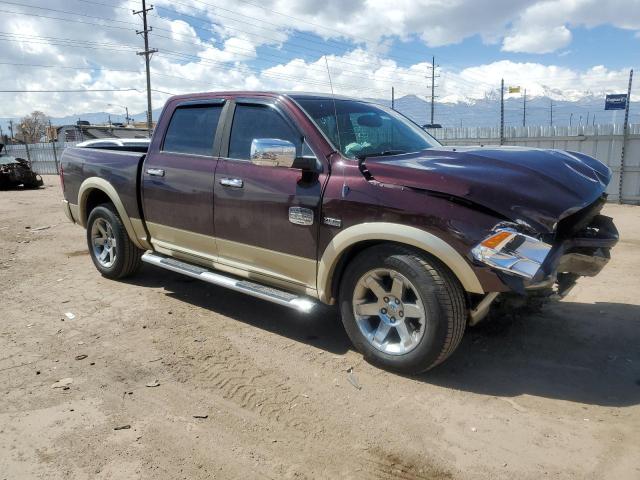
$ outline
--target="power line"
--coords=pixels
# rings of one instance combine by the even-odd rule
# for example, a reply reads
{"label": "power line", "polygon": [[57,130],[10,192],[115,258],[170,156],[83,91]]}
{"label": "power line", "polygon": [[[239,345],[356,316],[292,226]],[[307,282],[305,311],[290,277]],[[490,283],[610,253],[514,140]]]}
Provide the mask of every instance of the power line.
{"label": "power line", "polygon": [[[215,7],[243,17],[242,19],[238,19],[226,16],[216,12],[216,16],[222,18],[241,23],[242,28],[235,28],[225,24],[221,25],[192,15],[163,7],[158,7],[158,10],[164,10],[171,13],[193,19],[199,22],[214,25],[218,25],[222,28],[238,32],[242,35],[261,38],[281,45],[284,42],[280,39],[247,31],[246,25],[254,26],[262,30],[266,30],[274,32],[278,34],[284,33],[278,29],[273,29],[247,22],[247,18],[257,20],[262,23],[268,23],[261,19],[237,13],[231,10],[221,7]],[[326,41],[324,42],[313,39],[303,39],[307,42],[324,47],[326,43],[333,43],[351,50],[354,46],[345,42]],[[305,45],[300,45],[300,47],[305,53],[309,50],[315,51],[323,55],[330,54],[325,48],[311,48]],[[333,63],[341,63],[351,65],[358,65],[351,62],[345,60],[335,59]],[[194,26],[195,28],[207,31],[215,34],[220,33],[209,28]],[[174,3],[179,5],[190,6],[190,5],[176,1]],[[296,43],[292,42],[287,38],[287,42],[291,45],[297,46]],[[389,55],[388,59],[396,61],[396,57]],[[307,34],[306,32],[296,31],[300,34]],[[282,49],[284,51],[290,51],[292,50]],[[419,76],[419,74],[411,74],[415,76]],[[376,63],[380,64],[379,58]],[[414,59],[409,60],[414,62]],[[163,18],[158,16],[156,18]]]}
{"label": "power line", "polygon": [[[79,13],[75,12],[71,12],[30,5],[27,5],[15,2],[9,2],[3,1],[2,3],[27,7],[36,8],[68,14],[75,15],[80,15],[89,18],[94,18],[104,20],[104,18]],[[45,18],[49,18],[62,21],[74,21],[78,23],[93,24],[93,23],[81,21],[76,19],[65,19],[57,17],[48,17],[46,16],[33,14],[33,16],[37,16]],[[471,88],[476,88],[478,85],[460,76],[455,79],[455,80],[464,84]],[[600,74],[594,73],[592,74],[577,74],[582,78],[601,78]],[[165,10],[181,15],[185,15],[200,21],[204,23],[204,20],[189,15],[181,12],[177,12],[166,8]],[[90,4],[106,6],[112,6],[107,4],[85,0],[76,0]],[[113,25],[95,24],[97,25],[109,28],[126,29],[126,27],[121,27]],[[407,76],[418,76],[421,74],[414,74],[410,72],[402,72],[398,75]],[[361,65],[354,64],[337,59],[334,59],[335,63],[342,63],[360,66]],[[108,20],[128,24],[133,24],[130,22],[126,22],[117,19],[109,18]],[[477,82],[487,86],[493,89],[487,82],[478,80]],[[476,76],[467,72],[464,74],[472,78],[477,78]],[[158,30],[173,32],[169,29],[165,29],[157,27]],[[179,41],[179,40],[169,37],[161,37],[174,41]],[[409,84],[410,82],[406,80],[402,80],[402,83]],[[574,74],[569,77],[555,77],[558,78],[573,78]],[[111,7],[126,9],[126,7],[114,6]],[[223,8],[215,5],[211,4],[210,5],[216,8]],[[7,12],[10,13],[25,14],[20,12]],[[280,59],[277,55],[271,55],[272,57]],[[237,19],[231,19],[234,21],[242,21]],[[380,64],[380,60],[376,59],[377,63]],[[208,31],[216,33],[213,29]],[[279,40],[271,38],[274,42]],[[232,10],[224,9],[233,13]],[[230,28],[232,27],[224,26],[224,28]],[[233,51],[229,47],[228,51]],[[382,78],[377,77],[377,81]],[[160,19],[163,17],[155,16]],[[250,19],[255,17],[246,17]],[[192,44],[197,45],[196,43],[192,42]],[[186,6],[188,4],[182,4]],[[284,58],[282,61],[286,61]]]}
{"label": "power line", "polygon": [[126,89],[78,89],[56,90],[0,90],[0,93],[74,93],[97,92],[119,92],[136,91],[140,90],[133,88],[128,88]]}
{"label": "power line", "polygon": [[[128,22],[110,17],[100,17],[87,14],[56,9],[36,6],[2,0],[1,3],[49,11],[58,13],[81,16],[87,18],[110,21],[130,25],[137,25],[132,22]],[[11,13],[34,16],[62,21],[81,23],[91,25],[96,25],[108,28],[114,28],[122,30],[128,30],[126,27],[88,22],[75,19],[68,19],[27,13],[7,11],[7,13]],[[174,34],[183,37],[186,35],[177,33],[170,29],[158,27],[154,29],[171,33],[172,37],[158,35],[156,37],[167,39],[176,42],[188,43],[200,47],[207,46],[193,42],[186,42],[173,38]],[[239,31],[244,35],[257,36],[276,43],[281,43],[281,40],[248,32],[244,29],[234,29],[233,27],[225,26],[223,28]],[[180,15],[186,16],[202,22],[211,23],[196,17],[180,12],[160,7],[164,10]],[[323,55],[327,54],[326,50],[316,49],[301,46],[302,51],[313,50]],[[337,59],[333,62],[362,67],[362,65]],[[225,50],[233,52],[238,48],[245,51],[250,51],[239,47],[231,47],[225,46]],[[288,59],[273,54],[268,56],[276,58],[282,62],[287,62]],[[404,71],[401,75],[418,77],[422,75]],[[76,0],[91,4],[106,5],[106,4],[94,2],[87,0]],[[215,30],[202,27],[194,27],[216,34]],[[297,53],[286,49],[281,49],[281,51],[295,54]],[[376,59],[376,63],[383,68],[380,59]],[[116,8],[121,8],[126,9],[126,7],[113,6]],[[156,18],[162,19],[162,17],[155,15]],[[244,56],[253,58],[250,54]],[[237,19],[230,19],[236,21],[241,21]],[[312,43],[322,44],[316,41]],[[255,17],[246,17],[250,19]],[[211,22],[213,26],[216,24]],[[188,4],[181,4],[186,6]]]}
{"label": "power line", "polygon": [[[265,11],[294,20],[299,24],[307,24],[321,29],[337,33],[342,37],[358,39],[362,42],[367,43],[378,43],[378,41],[370,38],[363,37],[349,33],[333,28],[307,21],[297,17],[267,8],[262,5],[253,3],[246,0],[236,0],[238,1],[264,10]],[[216,7],[216,5],[205,2],[202,0],[193,0],[199,3],[210,6]],[[411,49],[405,49],[408,51],[412,51],[417,54],[424,55],[424,52]]]}
{"label": "power line", "polygon": [[[118,44],[98,44],[95,42],[82,42],[78,40],[64,39],[53,37],[26,36],[37,40],[24,40],[25,36],[20,35],[20,39],[2,39],[2,35],[17,35],[0,32],[0,41],[11,41],[27,43],[54,45],[62,45],[68,47],[90,49],[118,51],[135,51],[138,47],[130,45]],[[292,82],[302,82],[324,87],[328,86],[327,82],[308,79],[282,74],[263,72],[255,72],[245,65],[235,65],[236,70],[241,73],[243,72],[252,75],[261,76],[270,79],[282,80]],[[157,55],[175,60],[180,60],[185,61],[191,59],[196,60],[204,65],[208,65],[226,67],[226,63],[170,50],[165,50]],[[386,90],[378,89],[363,89],[360,84],[339,83],[336,86],[357,90],[362,93],[368,93],[379,95],[384,91],[386,95]],[[161,75],[172,78],[177,78],[199,83],[210,85],[210,82],[198,82],[197,80],[179,76],[154,73],[154,75]],[[134,73],[141,73],[137,71],[131,71]]]}
{"label": "power line", "polygon": [[[113,25],[107,25],[74,19],[69,19],[35,14],[31,14],[23,12],[16,12],[4,10],[0,10],[4,12],[38,17],[83,24],[100,26],[108,28],[113,28],[123,30],[130,30],[126,27],[122,27]],[[376,75],[374,79],[377,81],[383,81],[388,79],[388,83],[392,82],[419,87],[423,85],[416,82],[412,82],[400,77],[407,76],[419,76],[406,71],[397,73],[398,77],[383,77]],[[207,46],[193,42],[182,41],[171,37],[156,34],[156,37],[170,40],[173,42],[185,43],[196,46],[204,47]],[[225,46],[225,50],[252,59],[252,55],[237,53],[237,49],[242,47],[229,47]],[[266,55],[274,58],[282,62],[286,62],[291,60],[276,55],[264,54],[263,52],[262,56]],[[347,62],[336,59],[335,62],[363,67],[362,66],[351,62]],[[322,68],[307,65],[307,69],[315,70],[323,72]],[[359,73],[352,70],[341,69],[341,72],[345,72],[349,73],[358,74]],[[52,9],[45,9],[62,13],[76,14],[75,13]],[[171,32],[172,30],[156,27],[156,30],[159,30]],[[81,15],[91,18],[101,18],[82,14]],[[369,79],[371,77],[364,75],[359,75],[363,78]],[[269,62],[260,59],[259,61],[270,65]],[[65,41],[70,41],[79,42],[70,39],[65,39]],[[13,4],[16,2],[3,2]],[[245,51],[249,51],[249,49],[241,49]],[[117,21],[116,19],[106,19]],[[278,62],[272,62],[274,65]],[[33,7],[36,8],[44,8],[42,7]]]}

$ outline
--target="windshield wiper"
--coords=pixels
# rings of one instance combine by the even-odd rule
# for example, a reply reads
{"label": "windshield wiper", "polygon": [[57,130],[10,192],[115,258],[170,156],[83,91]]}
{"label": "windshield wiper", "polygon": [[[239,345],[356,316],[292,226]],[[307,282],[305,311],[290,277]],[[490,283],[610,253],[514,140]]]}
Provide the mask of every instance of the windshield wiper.
{"label": "windshield wiper", "polygon": [[398,155],[406,153],[406,151],[404,150],[384,150],[386,151],[363,154],[356,155],[356,158],[361,161],[367,159],[365,158],[374,157],[387,156]]}

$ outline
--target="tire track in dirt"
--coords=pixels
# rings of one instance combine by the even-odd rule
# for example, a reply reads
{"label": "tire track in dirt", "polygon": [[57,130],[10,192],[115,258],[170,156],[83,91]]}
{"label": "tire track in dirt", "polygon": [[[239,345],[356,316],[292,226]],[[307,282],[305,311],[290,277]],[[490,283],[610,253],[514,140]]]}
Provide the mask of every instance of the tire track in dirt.
{"label": "tire track in dirt", "polygon": [[203,389],[213,391],[222,398],[235,404],[240,408],[254,413],[270,422],[279,423],[287,427],[295,428],[307,436],[318,430],[317,424],[322,417],[319,413],[310,409],[309,404],[303,405],[305,398],[291,389],[279,376],[261,368],[254,361],[227,342],[226,344],[209,348],[204,352],[185,356],[172,364],[168,364],[179,381],[196,383]]}
{"label": "tire track in dirt", "polygon": [[416,459],[405,458],[397,454],[388,452],[380,448],[373,448],[360,458],[360,460],[364,466],[361,477],[363,479],[396,480],[453,480],[454,476],[449,472],[434,465],[425,462],[425,458],[414,458]]}

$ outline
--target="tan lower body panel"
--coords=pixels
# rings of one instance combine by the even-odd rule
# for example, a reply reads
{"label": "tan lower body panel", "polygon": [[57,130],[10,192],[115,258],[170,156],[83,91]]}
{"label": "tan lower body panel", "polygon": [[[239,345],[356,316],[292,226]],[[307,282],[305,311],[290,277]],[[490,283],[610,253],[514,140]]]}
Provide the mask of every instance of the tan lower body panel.
{"label": "tan lower body panel", "polygon": [[130,218],[131,224],[137,240],[144,247],[151,247],[147,242],[147,236],[142,220],[137,218]]}
{"label": "tan lower body panel", "polygon": [[151,237],[151,242],[155,248],[170,251],[181,251],[190,255],[213,261],[217,258],[216,240],[213,237],[185,230],[175,228],[151,222],[146,222],[147,228]]}
{"label": "tan lower body panel", "polygon": [[297,293],[303,293],[316,297],[316,261],[275,251],[196,233],[159,224],[147,222],[147,227],[151,236],[151,242],[157,252],[204,266],[210,267],[259,282],[282,288]]}
{"label": "tan lower body panel", "polygon": [[75,223],[79,223],[78,218],[79,220],[79,206],[68,202],[68,206],[69,212],[72,218],[70,219]]}
{"label": "tan lower body panel", "polygon": [[216,238],[219,251],[218,261],[232,267],[244,268],[248,266],[253,271],[287,281],[296,283],[315,288],[316,282],[316,272],[317,264],[316,260],[292,255],[276,251],[222,239]]}

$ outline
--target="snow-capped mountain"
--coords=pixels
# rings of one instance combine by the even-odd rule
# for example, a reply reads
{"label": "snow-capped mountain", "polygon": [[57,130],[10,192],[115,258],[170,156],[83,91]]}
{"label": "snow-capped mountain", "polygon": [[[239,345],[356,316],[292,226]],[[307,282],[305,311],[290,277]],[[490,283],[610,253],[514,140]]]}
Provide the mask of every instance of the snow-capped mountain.
{"label": "snow-capped mountain", "polygon": [[[547,89],[546,95],[528,98],[526,102],[526,125],[548,125],[552,122],[559,126],[586,124],[606,124],[613,123],[622,124],[624,120],[624,111],[604,111],[604,95],[583,94],[578,100],[569,100],[551,89]],[[482,99],[461,99],[456,102],[436,102],[434,110],[434,122],[446,127],[491,127],[500,125],[500,100],[498,90],[488,91]],[[430,102],[426,98],[414,95],[406,95],[395,100],[395,109],[422,125],[430,123]],[[112,122],[125,122],[124,115],[116,115],[105,112],[92,112],[63,117],[51,117],[53,125],[75,124],[78,119],[86,120],[94,124],[103,124],[108,122],[110,117]],[[525,109],[523,94],[511,94],[505,96],[504,115],[506,126],[521,126]],[[640,123],[640,102],[631,102],[629,123]],[[0,126],[4,134],[9,134],[9,118],[0,118]],[[132,114],[134,121],[144,121],[145,113]],[[391,99],[373,99],[375,101],[390,107]],[[159,116],[162,108],[158,108],[153,111],[154,120]],[[19,118],[13,118],[14,130]]]}

